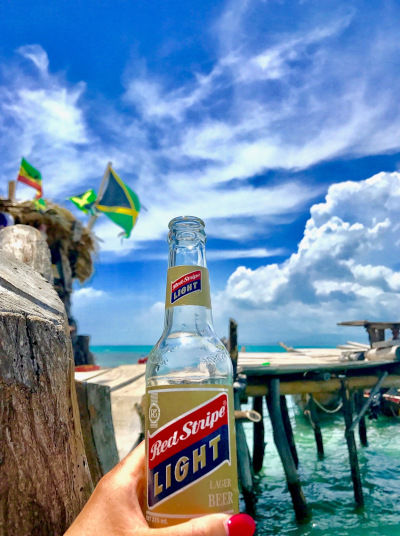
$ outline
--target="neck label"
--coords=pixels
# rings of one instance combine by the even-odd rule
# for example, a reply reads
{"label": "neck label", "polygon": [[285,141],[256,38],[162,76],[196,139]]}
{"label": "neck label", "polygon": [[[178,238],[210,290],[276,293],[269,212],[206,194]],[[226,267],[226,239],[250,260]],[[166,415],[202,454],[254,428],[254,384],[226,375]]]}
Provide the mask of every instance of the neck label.
{"label": "neck label", "polygon": [[206,268],[198,266],[176,266],[168,269],[167,280],[166,303],[166,307],[171,307],[185,305],[199,305],[211,308],[208,272]]}

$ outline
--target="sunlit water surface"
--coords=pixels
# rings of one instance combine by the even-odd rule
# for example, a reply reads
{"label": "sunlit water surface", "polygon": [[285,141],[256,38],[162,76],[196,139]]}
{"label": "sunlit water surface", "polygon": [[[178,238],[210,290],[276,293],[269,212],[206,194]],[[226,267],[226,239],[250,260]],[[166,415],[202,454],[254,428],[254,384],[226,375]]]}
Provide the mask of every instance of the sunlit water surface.
{"label": "sunlit water surface", "polygon": [[[266,446],[263,470],[257,477],[257,511],[258,535],[266,535],[315,536],[319,535],[354,536],[400,535],[400,443],[399,438],[400,418],[378,417],[380,419],[367,422],[369,447],[362,447],[357,440],[360,467],[365,503],[365,507],[362,511],[355,508],[346,441],[345,442],[343,418],[341,413],[321,416],[321,425],[324,443],[325,456],[323,460],[318,460],[313,432],[310,425],[292,399],[288,397],[289,411],[300,462],[299,471],[304,493],[312,512],[312,519],[303,525],[296,523],[281,463],[272,439],[271,425],[268,417],[264,418]],[[252,425],[245,424],[248,446],[252,446]]]}

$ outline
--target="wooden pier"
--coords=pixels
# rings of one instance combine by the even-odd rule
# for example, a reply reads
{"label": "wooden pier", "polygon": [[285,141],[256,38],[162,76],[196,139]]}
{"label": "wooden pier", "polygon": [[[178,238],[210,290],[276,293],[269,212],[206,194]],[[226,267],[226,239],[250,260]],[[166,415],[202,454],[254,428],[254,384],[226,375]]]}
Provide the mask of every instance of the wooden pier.
{"label": "wooden pier", "polygon": [[[315,436],[317,456],[324,457],[323,436],[318,420],[314,398],[322,393],[336,393],[340,396],[344,418],[344,440],[346,440],[349,454],[349,473],[352,479],[356,505],[361,508],[364,503],[354,432],[358,425],[361,445],[367,445],[367,434],[364,416],[371,399],[360,405],[359,393],[366,389],[375,388],[374,392],[384,387],[400,386],[400,361],[342,361],[340,349],[314,349],[310,348],[297,352],[263,354],[239,353],[238,372],[244,374],[246,381],[245,395],[259,400],[256,406],[261,407],[262,397],[266,397],[267,405],[273,431],[273,438],[282,462],[297,519],[301,521],[307,518],[309,513],[297,471],[298,457],[293,434],[288,420],[285,399],[285,395],[308,395],[308,404],[307,409]],[[255,434],[254,452],[258,459],[253,461],[253,467],[262,467],[262,458],[263,450],[258,443]],[[358,410],[354,418],[355,406]]]}
{"label": "wooden pier", "polygon": [[[358,426],[362,446],[367,444],[367,433],[364,416],[370,400],[365,401],[359,395],[365,389],[400,386],[400,361],[354,361],[342,360],[340,350],[311,348],[281,353],[255,353],[239,352],[231,347],[231,354],[237,368],[237,381],[235,385],[235,410],[240,410],[240,403],[251,397],[253,409],[262,414],[263,401],[265,397],[273,432],[273,438],[283,466],[296,517],[300,521],[307,519],[310,514],[298,473],[299,457],[287,410],[286,395],[307,395],[308,402],[307,410],[316,440],[316,457],[324,457],[323,432],[319,424],[314,400],[322,393],[335,393],[341,398],[342,410],[344,417],[344,437],[349,451],[349,474],[352,480],[356,505],[362,507],[364,503],[354,432]],[[120,458],[128,453],[136,443],[142,431],[140,417],[137,412],[145,389],[145,365],[126,365],[94,372],[76,373],[77,380],[109,387],[116,441]],[[262,468],[264,454],[264,432],[263,419],[254,424],[253,458],[251,460],[240,418],[237,422],[237,436],[241,486],[248,511],[254,509],[253,475]]]}

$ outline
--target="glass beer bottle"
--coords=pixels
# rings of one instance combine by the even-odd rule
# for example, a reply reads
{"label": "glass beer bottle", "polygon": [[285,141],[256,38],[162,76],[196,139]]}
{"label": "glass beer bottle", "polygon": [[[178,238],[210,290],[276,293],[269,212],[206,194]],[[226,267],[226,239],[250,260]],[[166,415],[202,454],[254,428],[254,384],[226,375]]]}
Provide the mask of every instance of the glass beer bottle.
{"label": "glass beer bottle", "polygon": [[206,265],[204,223],[200,218],[186,216],[173,219],[169,224],[169,261],[167,279],[164,331],[149,355],[146,368],[146,413],[147,500],[146,519],[151,527],[163,527],[180,523],[197,516],[213,512],[238,513],[238,491],[231,360],[226,348],[217,337],[213,329],[208,272]]}

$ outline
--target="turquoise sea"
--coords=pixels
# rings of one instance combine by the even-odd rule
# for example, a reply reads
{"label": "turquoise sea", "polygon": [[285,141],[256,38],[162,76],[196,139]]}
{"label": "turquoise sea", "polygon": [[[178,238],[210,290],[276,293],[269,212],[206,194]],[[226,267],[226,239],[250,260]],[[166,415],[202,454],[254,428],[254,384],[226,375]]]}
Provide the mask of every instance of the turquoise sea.
{"label": "turquoise sea", "polygon": [[[343,419],[340,414],[322,416],[321,421],[325,452],[325,458],[318,461],[312,429],[293,400],[289,398],[288,405],[300,461],[299,470],[305,496],[312,509],[312,519],[304,525],[298,525],[295,520],[281,464],[273,442],[269,418],[265,417],[265,430],[266,446],[263,470],[256,478],[258,500],[257,507],[257,535],[308,536],[400,536],[400,417],[389,418],[381,416],[376,420],[367,422],[369,447],[359,447],[358,453],[366,507],[360,512],[355,508],[350,473],[347,448],[345,443]],[[98,365],[105,366],[116,366],[134,362],[148,354],[152,346],[92,346]],[[246,345],[246,351],[283,351],[281,347]],[[252,445],[252,424],[245,424],[250,449]]]}

